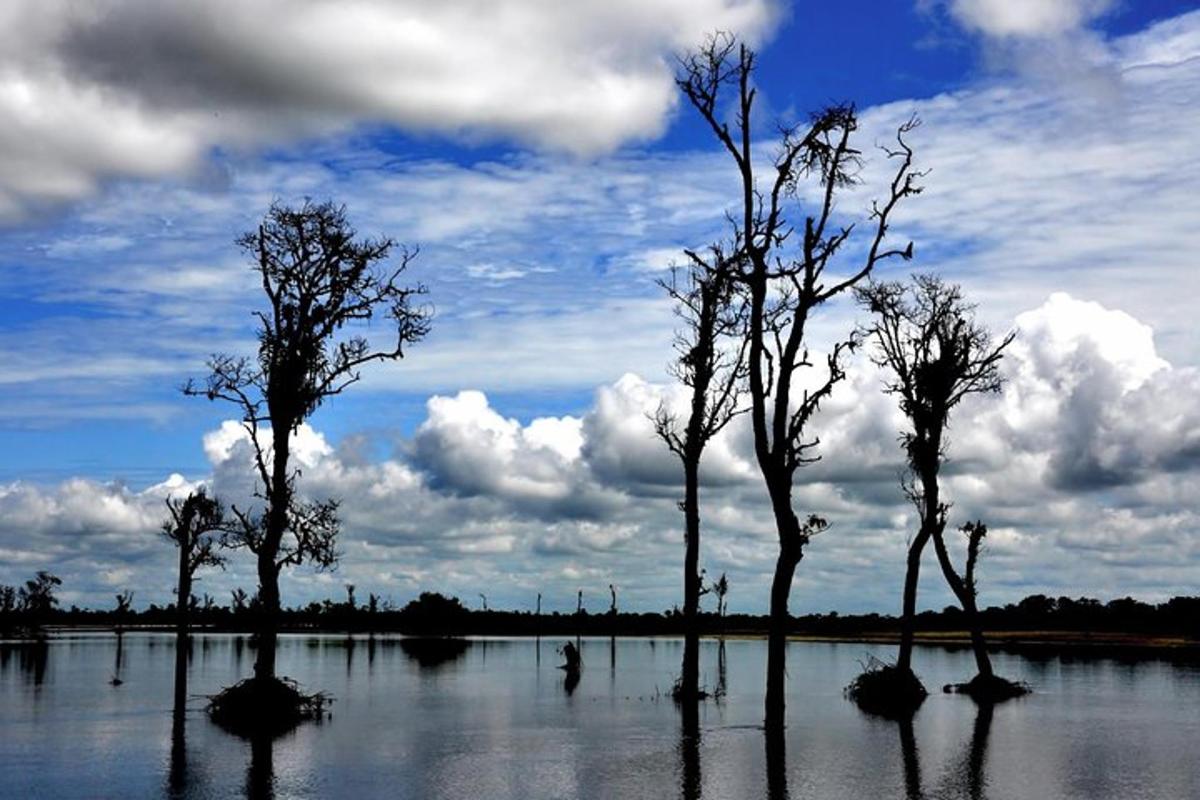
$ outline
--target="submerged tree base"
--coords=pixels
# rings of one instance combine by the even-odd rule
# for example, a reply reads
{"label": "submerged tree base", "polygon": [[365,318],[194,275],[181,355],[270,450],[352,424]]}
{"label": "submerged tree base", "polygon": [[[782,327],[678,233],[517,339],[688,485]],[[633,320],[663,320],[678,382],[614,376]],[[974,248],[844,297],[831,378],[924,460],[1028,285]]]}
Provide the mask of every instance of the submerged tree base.
{"label": "submerged tree base", "polygon": [[711,697],[716,698],[721,698],[720,691],[711,693],[702,687],[691,688],[684,685],[682,678],[676,678],[674,683],[670,692],[671,697],[676,703],[695,702],[707,700]]}
{"label": "submerged tree base", "polygon": [[866,712],[889,718],[903,718],[915,712],[929,694],[914,672],[880,661],[872,657],[861,674],[856,677],[844,690],[844,695]]}
{"label": "submerged tree base", "polygon": [[333,701],[323,693],[308,694],[301,692],[298,683],[288,678],[259,679],[248,678],[209,698],[207,712],[212,720],[227,731],[242,736],[277,735],[287,732],[303,721],[320,721],[326,717],[326,707]]}
{"label": "submerged tree base", "polygon": [[996,703],[1022,696],[1032,693],[1032,688],[1024,682],[1013,681],[997,676],[986,677],[980,674],[974,677],[971,681],[959,684],[946,684],[943,688],[943,692],[965,694],[979,702]]}

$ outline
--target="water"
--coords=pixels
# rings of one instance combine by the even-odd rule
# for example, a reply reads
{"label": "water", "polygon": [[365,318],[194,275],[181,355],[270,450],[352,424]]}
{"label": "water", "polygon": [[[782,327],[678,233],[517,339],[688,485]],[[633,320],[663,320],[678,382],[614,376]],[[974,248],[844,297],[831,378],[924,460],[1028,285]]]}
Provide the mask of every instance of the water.
{"label": "water", "polygon": [[[214,727],[202,712],[203,698],[250,672],[254,653],[241,636],[196,636],[190,666],[188,712],[172,736],[173,636],[132,633],[125,635],[118,669],[116,638],[106,634],[60,635],[45,645],[0,643],[0,798],[376,798],[759,798],[1115,798],[1200,798],[1200,668],[1157,661],[1121,662],[996,656],[997,672],[1033,684],[1035,695],[996,707],[991,717],[966,697],[940,694],[935,688],[973,674],[970,653],[919,647],[914,658],[926,685],[935,690],[909,727],[864,715],[840,695],[868,650],[866,645],[797,643],[789,646],[788,721],[783,749],[768,754],[760,723],[766,643],[731,639],[725,646],[725,697],[702,705],[696,731],[686,730],[667,694],[681,657],[679,640],[584,639],[582,679],[567,693],[554,640],[473,640],[459,652],[421,653],[394,637],[284,636],[280,640],[279,671],[336,697],[331,720],[303,726],[272,743],[251,744]],[[719,645],[702,643],[703,680],[712,689],[721,681]],[[871,647],[876,656],[891,657],[890,648]]]}

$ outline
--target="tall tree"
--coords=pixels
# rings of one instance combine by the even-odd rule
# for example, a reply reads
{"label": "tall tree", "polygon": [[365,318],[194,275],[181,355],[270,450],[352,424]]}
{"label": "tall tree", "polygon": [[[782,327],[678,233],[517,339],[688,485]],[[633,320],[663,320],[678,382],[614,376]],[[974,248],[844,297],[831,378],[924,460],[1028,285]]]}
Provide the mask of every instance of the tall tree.
{"label": "tall tree", "polygon": [[[257,558],[261,620],[254,675],[261,679],[274,678],[277,625],[280,606],[279,577],[282,568],[309,562],[323,569],[336,563],[335,539],[339,528],[337,500],[315,501],[299,497],[296,484],[298,472],[291,464],[291,440],[300,425],[326,400],[341,393],[360,379],[360,369],[371,362],[401,359],[407,345],[419,341],[429,330],[429,311],[414,302],[426,289],[399,283],[416,252],[385,238],[359,239],[341,207],[329,202],[317,204],[307,201],[296,208],[274,203],[260,226],[236,240],[259,276],[269,307],[254,313],[259,323],[257,359],[216,354],[208,362],[210,373],[203,386],[189,382],[184,393],[230,402],[238,407],[252,446],[261,510],[232,509],[238,523],[229,538],[231,546],[248,548]],[[344,330],[380,315],[387,317],[392,335],[388,346],[375,350],[363,335]]]}
{"label": "tall tree", "polygon": [[699,610],[703,584],[699,563],[701,525],[699,491],[700,463],[706,446],[743,408],[739,407],[740,391],[745,378],[745,337],[746,305],[737,293],[735,281],[737,246],[712,245],[704,255],[686,250],[687,268],[672,268],[670,279],[659,282],[675,305],[675,311],[683,324],[675,339],[676,358],[671,367],[672,375],[691,392],[686,422],[681,425],[677,414],[664,403],[657,409],[654,420],[656,433],[681,462],[684,474],[684,498],[679,505],[685,519],[684,600],[683,607],[685,638],[681,675],[673,695],[681,702],[699,699]]}
{"label": "tall tree", "polygon": [[868,332],[877,345],[873,360],[887,372],[885,391],[897,395],[909,427],[901,436],[906,458],[907,475],[901,481],[906,496],[918,511],[919,528],[909,544],[903,598],[901,645],[896,666],[910,673],[920,562],[923,549],[932,539],[945,578],[966,612],[980,674],[990,677],[992,672],[975,608],[974,571],[980,542],[987,529],[981,524],[967,526],[968,552],[966,576],[960,576],[952,563],[943,538],[949,506],[942,498],[939,476],[945,457],[951,413],[968,395],[998,392],[1003,384],[998,364],[1015,334],[1010,333],[996,344],[987,329],[974,321],[974,307],[965,302],[960,288],[935,276],[917,275],[909,286],[896,282],[875,283],[857,290],[858,299],[874,314]]}
{"label": "tall tree", "polygon": [[[793,575],[810,537],[826,528],[826,521],[812,513],[802,519],[793,508],[792,493],[796,469],[815,460],[818,441],[808,430],[810,420],[844,375],[843,357],[857,345],[855,336],[836,343],[822,362],[809,356],[807,322],[819,307],[864,280],[880,262],[894,257],[911,258],[912,245],[896,250],[884,245],[893,209],[904,199],[919,192],[920,172],[913,170],[913,153],[904,136],[919,124],[915,117],[898,128],[894,147],[883,152],[897,163],[886,200],[873,204],[865,241],[852,248],[847,247],[858,226],[835,218],[835,198],[855,181],[863,159],[850,141],[859,124],[852,105],[834,105],[815,114],[806,126],[784,126],[764,181],[759,181],[759,167],[767,167],[753,146],[752,113],[757,93],[753,85],[755,53],[730,35],[718,34],[682,60],[677,84],[733,160],[740,179],[737,209],[729,214],[734,241],[739,243],[737,280],[749,306],[746,333],[750,408],[756,457],[770,500],[780,546],[771,589],[765,717],[768,727],[783,726],[785,705],[784,688],[788,603]],[[726,121],[726,94],[731,94],[732,120]],[[802,376],[813,375],[804,391],[798,387]]]}

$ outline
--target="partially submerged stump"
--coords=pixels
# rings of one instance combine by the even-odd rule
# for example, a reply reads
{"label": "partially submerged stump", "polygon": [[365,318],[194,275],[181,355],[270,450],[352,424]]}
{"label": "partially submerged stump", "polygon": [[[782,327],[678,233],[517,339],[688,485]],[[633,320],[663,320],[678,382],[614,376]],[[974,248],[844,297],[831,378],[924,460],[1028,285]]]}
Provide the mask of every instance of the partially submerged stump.
{"label": "partially submerged stump", "polygon": [[298,683],[288,678],[259,679],[251,677],[227,688],[209,698],[207,712],[214,722],[229,732],[248,738],[263,735],[273,736],[285,733],[304,721],[321,721],[326,715],[326,707],[332,700],[323,693],[306,694],[300,691]]}
{"label": "partially submerged stump", "polygon": [[893,719],[909,716],[915,712],[929,694],[914,672],[881,661],[872,657],[863,670],[844,690],[845,696],[857,704],[862,711]]}
{"label": "partially submerged stump", "polygon": [[1024,682],[1012,681],[995,675],[989,676],[978,674],[969,682],[958,684],[948,684],[943,687],[943,692],[966,694],[978,702],[991,703],[1000,702],[1032,693],[1032,688]]}

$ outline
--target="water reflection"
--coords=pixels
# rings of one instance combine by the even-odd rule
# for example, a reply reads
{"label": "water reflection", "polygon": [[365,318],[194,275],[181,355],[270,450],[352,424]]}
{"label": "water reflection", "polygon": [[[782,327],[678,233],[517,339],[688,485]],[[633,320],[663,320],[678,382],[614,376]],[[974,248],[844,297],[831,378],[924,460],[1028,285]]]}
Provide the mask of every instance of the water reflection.
{"label": "water reflection", "polygon": [[768,725],[765,729],[767,792],[768,800],[785,800],[789,797],[786,758],[786,748],[785,729],[781,726]]}
{"label": "water reflection", "polygon": [[272,800],[275,796],[275,779],[273,762],[274,750],[274,740],[271,736],[255,735],[250,742],[251,752],[246,781],[246,794],[247,800]]}
{"label": "water reflection", "polygon": [[406,656],[415,661],[422,669],[435,670],[460,658],[469,648],[471,644],[470,640],[447,637],[432,637],[430,638],[404,638],[400,640],[400,647]]}
{"label": "water reflection", "polygon": [[172,715],[171,742],[167,783],[167,796],[173,799],[186,797],[189,782],[186,742],[186,707],[180,703],[177,695]]}
{"label": "water reflection", "polygon": [[965,759],[966,769],[961,771],[964,781],[965,795],[972,800],[983,800],[987,783],[985,767],[988,743],[994,712],[994,703],[980,703],[977,709],[972,735]]}
{"label": "water reflection", "polygon": [[905,800],[919,800],[923,798],[921,770],[913,723],[913,715],[900,717],[897,721],[900,738],[902,757],[905,792]]}
{"label": "water reflection", "polygon": [[683,703],[681,707],[681,729],[679,751],[680,773],[680,797],[684,800],[699,800],[702,792],[700,750],[701,736],[699,721],[699,708],[697,703]]}
{"label": "water reflection", "polygon": [[580,680],[580,669],[564,669],[564,681],[563,685],[565,693],[569,696],[573,694]]}
{"label": "water reflection", "polygon": [[[541,675],[532,670],[539,656],[536,640],[491,643],[485,669],[480,648],[468,641],[415,641],[376,636],[377,664],[369,682],[370,638],[358,637],[350,677],[345,674],[345,634],[324,637],[325,648],[312,648],[309,635],[282,638],[280,669],[327,689],[340,699],[334,719],[270,742],[229,737],[205,718],[199,698],[241,675],[231,664],[240,639],[225,635],[192,635],[191,641],[133,631],[123,638],[120,673],[131,686],[116,692],[104,686],[115,664],[116,636],[88,631],[45,642],[0,642],[0,797],[168,797],[174,800],[233,797],[320,796],[389,797],[508,800],[527,797],[653,798],[750,797],[855,800],[862,798],[963,800],[1008,797],[1188,797],[1200,782],[1200,768],[1188,754],[1197,734],[1200,670],[1155,664],[1132,671],[1111,662],[1065,665],[1043,693],[999,712],[960,696],[938,696],[910,720],[886,721],[864,717],[837,692],[857,667],[858,649],[795,644],[796,664],[806,668],[788,687],[802,686],[786,731],[765,732],[759,727],[764,646],[757,642],[709,643],[705,658],[717,690],[729,683],[724,701],[683,708],[648,694],[678,672],[678,641],[653,650],[646,640],[618,639],[615,682],[601,674],[612,663],[611,640],[587,639],[591,684],[580,692],[581,676],[559,675],[555,646],[575,637],[547,638]],[[930,684],[960,675],[970,652],[927,658]]]}
{"label": "water reflection", "polygon": [[719,701],[724,698],[727,692],[727,670],[726,647],[724,638],[720,638],[718,643],[717,666],[717,682],[715,692],[715,698]]}
{"label": "water reflection", "polygon": [[35,689],[35,695],[45,681],[49,650],[49,643],[44,637],[12,644],[6,643],[0,645],[0,668],[6,669],[13,654],[15,654],[17,667],[25,681]]}
{"label": "water reflection", "polygon": [[122,674],[123,660],[123,650],[124,636],[122,630],[117,630],[116,635],[116,649],[114,663],[113,675],[110,682],[113,686],[120,686],[123,682]]}

